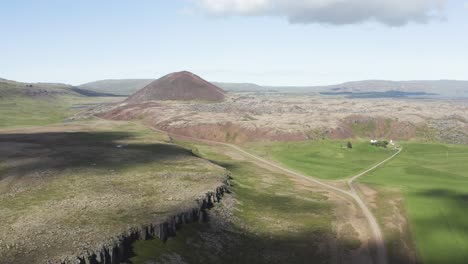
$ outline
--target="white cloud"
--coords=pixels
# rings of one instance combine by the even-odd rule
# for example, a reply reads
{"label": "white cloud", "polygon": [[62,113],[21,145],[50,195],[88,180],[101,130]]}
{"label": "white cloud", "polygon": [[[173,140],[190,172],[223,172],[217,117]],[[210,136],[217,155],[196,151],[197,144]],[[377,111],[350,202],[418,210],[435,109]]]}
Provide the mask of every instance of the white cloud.
{"label": "white cloud", "polygon": [[438,19],[442,18],[442,10],[445,4],[446,0],[196,0],[199,7],[211,14],[218,15],[249,15],[274,16],[285,17],[292,23],[319,23],[339,25],[360,23],[367,21],[375,21],[392,26],[401,26],[410,22],[425,23],[432,19]]}
{"label": "white cloud", "polygon": [[254,14],[260,12],[266,12],[270,6],[271,1],[267,0],[200,0],[199,2],[200,6],[204,8],[209,12],[215,14],[242,14],[240,15]]}

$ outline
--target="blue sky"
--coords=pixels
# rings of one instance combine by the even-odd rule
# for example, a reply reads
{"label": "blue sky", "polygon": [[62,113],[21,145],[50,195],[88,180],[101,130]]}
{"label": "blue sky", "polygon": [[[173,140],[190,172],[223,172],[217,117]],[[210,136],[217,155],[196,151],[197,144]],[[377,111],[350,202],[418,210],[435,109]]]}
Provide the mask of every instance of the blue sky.
{"label": "blue sky", "polygon": [[[309,85],[332,84],[347,81],[369,79],[405,80],[424,79],[459,79],[468,80],[468,4],[464,0],[441,1],[436,18],[420,18],[426,11],[418,11],[424,0],[408,0],[416,3],[401,16],[393,17],[395,13],[391,8],[400,11],[400,6],[367,9],[366,0],[350,0],[360,5],[351,8],[363,14],[375,14],[371,19],[362,18],[356,14],[348,12],[350,8],[331,5],[325,9],[307,13],[296,22],[294,15],[303,10],[303,5],[293,9],[289,6],[275,5],[277,9],[268,9],[268,0],[251,0],[259,6],[242,6],[243,0],[219,0],[227,5],[213,9],[209,6],[214,0],[147,1],[95,0],[70,1],[66,0],[18,0],[12,1],[0,0],[0,77],[13,80],[35,82],[62,82],[76,85],[100,79],[137,78],[156,78],[170,72],[185,70],[192,71],[211,81],[240,82],[251,82],[268,85]],[[350,19],[337,19],[336,14],[350,15]],[[434,10],[426,12],[431,16]],[[337,0],[319,0],[332,2]]]}

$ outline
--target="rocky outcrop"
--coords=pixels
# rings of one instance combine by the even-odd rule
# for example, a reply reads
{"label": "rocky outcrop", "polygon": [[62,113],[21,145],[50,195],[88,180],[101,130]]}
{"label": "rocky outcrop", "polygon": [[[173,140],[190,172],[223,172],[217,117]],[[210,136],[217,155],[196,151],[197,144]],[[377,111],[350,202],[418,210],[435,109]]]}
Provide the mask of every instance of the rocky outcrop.
{"label": "rocky outcrop", "polygon": [[163,221],[129,229],[124,233],[105,244],[102,247],[95,250],[86,252],[79,256],[69,257],[61,261],[61,264],[117,264],[128,259],[131,255],[133,242],[140,240],[146,240],[154,238],[158,238],[164,241],[170,237],[176,235],[176,231],[182,224],[200,221],[205,221],[206,214],[205,210],[211,208],[217,202],[219,202],[224,193],[228,191],[228,181],[226,183],[218,187],[213,192],[209,192],[197,199],[194,207],[185,210],[168,217]]}

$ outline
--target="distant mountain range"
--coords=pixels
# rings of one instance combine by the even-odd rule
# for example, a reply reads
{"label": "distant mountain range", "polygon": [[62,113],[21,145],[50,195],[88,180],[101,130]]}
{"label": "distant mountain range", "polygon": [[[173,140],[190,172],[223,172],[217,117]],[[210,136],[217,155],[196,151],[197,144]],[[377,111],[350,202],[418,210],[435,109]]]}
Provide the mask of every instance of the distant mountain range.
{"label": "distant mountain range", "polygon": [[468,98],[468,81],[445,80],[425,81],[427,80],[417,81],[396,81],[374,80],[366,80],[362,81],[356,81],[333,85],[319,86],[261,86],[253,84],[238,84],[228,83],[230,84],[219,83],[218,85],[226,90],[231,91],[262,92],[297,93],[318,93],[326,95],[341,95],[351,97],[381,97],[408,97],[416,96],[447,97],[459,97]]}
{"label": "distant mountain range", "polygon": [[[311,93],[320,94],[328,96],[340,96],[357,98],[388,97],[431,97],[454,98],[468,98],[468,81],[445,80],[427,81],[423,80],[419,81],[395,81],[373,80],[348,82],[340,84],[323,86],[263,86],[251,83],[233,83],[213,82],[213,84],[226,91],[234,92],[287,93]],[[70,93],[87,96],[110,96],[115,95],[124,96],[128,96],[143,88],[156,79],[128,79],[102,80],[84,84],[77,87],[65,84],[49,83],[36,83],[32,84],[26,83],[16,82],[0,78],[0,96],[8,92],[18,93],[35,94],[44,93],[48,94],[63,93],[67,94]],[[18,88],[12,91],[11,87]]]}
{"label": "distant mountain range", "polygon": [[416,93],[415,96],[427,95],[428,96],[453,97],[459,97],[468,98],[468,81],[444,80],[428,81],[424,80],[418,81],[394,81],[372,80],[367,80],[365,81],[358,81],[345,83],[336,85],[311,87],[311,88],[320,92],[332,92],[341,93],[346,92],[356,94],[374,92],[380,93],[387,92],[399,92],[409,94]]}
{"label": "distant mountain range", "polygon": [[[468,98],[468,81],[444,80],[426,81],[428,80],[414,81],[396,81],[374,80],[364,80],[344,83],[335,85],[319,86],[263,86],[251,83],[235,83],[213,82],[213,84],[227,91],[236,92],[265,92],[288,93],[311,93],[352,97],[435,97],[458,98]],[[122,95],[129,95],[151,83],[155,79],[123,79],[119,80],[103,80],[85,84],[78,86],[81,88],[98,92]]]}
{"label": "distant mountain range", "polygon": [[123,95],[128,96],[143,88],[156,79],[110,79],[108,80],[101,80],[80,85],[78,87],[83,89],[97,91],[95,92],[108,93],[118,95]]}
{"label": "distant mountain range", "polygon": [[81,96],[92,97],[111,96],[115,96],[113,95],[85,89],[66,84],[56,83],[28,83],[18,82],[0,78],[0,98],[22,97],[41,98],[53,96]]}

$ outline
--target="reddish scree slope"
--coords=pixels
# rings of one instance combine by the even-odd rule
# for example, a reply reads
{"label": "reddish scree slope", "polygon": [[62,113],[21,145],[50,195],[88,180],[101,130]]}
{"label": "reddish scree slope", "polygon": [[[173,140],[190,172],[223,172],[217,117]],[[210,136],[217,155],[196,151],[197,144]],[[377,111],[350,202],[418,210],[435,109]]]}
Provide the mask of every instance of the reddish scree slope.
{"label": "reddish scree slope", "polygon": [[135,104],[155,100],[169,100],[190,101],[194,100],[203,101],[223,101],[225,97],[226,92],[220,88],[206,81],[194,74],[186,71],[171,73],[151,83],[128,98],[125,102]]}

